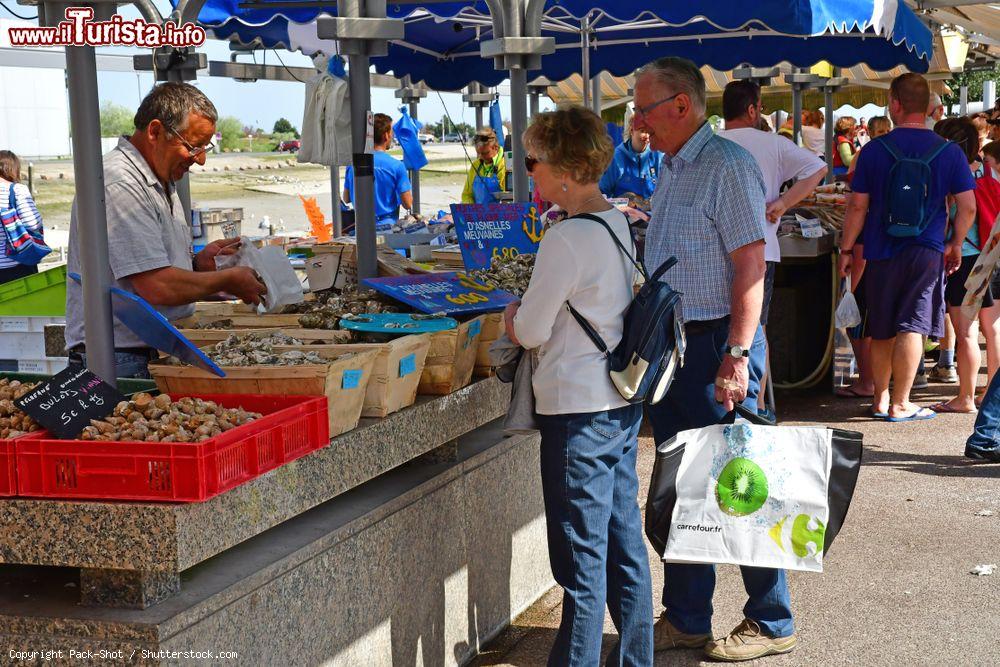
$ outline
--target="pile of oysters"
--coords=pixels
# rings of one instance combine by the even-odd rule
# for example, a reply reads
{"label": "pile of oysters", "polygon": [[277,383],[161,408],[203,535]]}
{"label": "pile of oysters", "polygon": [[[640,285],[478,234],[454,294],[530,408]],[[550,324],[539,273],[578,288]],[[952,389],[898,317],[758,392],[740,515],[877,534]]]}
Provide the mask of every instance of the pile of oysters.
{"label": "pile of oysters", "polygon": [[132,400],[119,402],[111,415],[102,420],[92,420],[79,436],[80,440],[101,441],[187,442],[200,442],[259,418],[261,414],[247,411],[241,408],[226,408],[214,402],[195,398],[182,398],[175,402],[167,394],[161,394],[153,398],[149,393],[137,393]]}
{"label": "pile of oysters", "polygon": [[486,269],[470,271],[468,275],[483,283],[509,292],[521,297],[527,289],[532,273],[535,260],[535,254],[520,254],[510,258],[506,258],[496,255],[492,258],[491,265]]}
{"label": "pile of oysters", "polygon": [[304,328],[314,329],[333,330],[338,328],[339,320],[346,315],[374,314],[398,312],[398,307],[384,302],[379,294],[373,290],[365,289],[354,289],[338,294],[332,291],[316,292],[316,301],[306,302],[298,306],[309,306],[309,310],[299,317],[299,324]]}
{"label": "pile of oysters", "polygon": [[276,351],[275,346],[300,346],[305,344],[298,339],[280,332],[262,333],[231,334],[225,340],[218,343],[207,354],[214,362],[220,366],[283,365],[325,364],[330,362],[315,352],[289,351]]}

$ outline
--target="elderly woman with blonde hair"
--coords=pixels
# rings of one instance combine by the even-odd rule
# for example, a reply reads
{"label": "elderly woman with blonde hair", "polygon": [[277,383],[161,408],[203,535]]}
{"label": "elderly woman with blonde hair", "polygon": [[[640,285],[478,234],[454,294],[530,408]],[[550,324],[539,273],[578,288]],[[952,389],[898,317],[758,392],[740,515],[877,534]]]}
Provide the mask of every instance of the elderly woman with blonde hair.
{"label": "elderly woman with blonde hair", "polygon": [[635,253],[626,218],[606,201],[597,184],[611,160],[613,147],[601,119],[580,106],[537,115],[523,137],[526,165],[542,197],[559,205],[568,217],[549,228],[541,242],[532,278],[520,304],[509,307],[504,316],[509,337],[538,359],[532,381],[541,438],[541,469],[551,565],[555,579],[564,589],[562,620],[549,657],[549,665],[595,665],[599,663],[606,605],[620,637],[607,664],[652,665],[653,652],[651,582],[637,498],[636,454],[642,407],[625,402],[610,380],[607,361],[567,308],[570,304],[599,334],[610,350],[622,339],[624,314],[632,299],[637,270],[612,237]]}

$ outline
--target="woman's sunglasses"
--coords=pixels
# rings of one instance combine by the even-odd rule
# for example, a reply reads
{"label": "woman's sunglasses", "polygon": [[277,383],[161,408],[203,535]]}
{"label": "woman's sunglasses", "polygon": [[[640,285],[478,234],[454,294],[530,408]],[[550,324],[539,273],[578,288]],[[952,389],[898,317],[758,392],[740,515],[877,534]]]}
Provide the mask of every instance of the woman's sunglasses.
{"label": "woman's sunglasses", "polygon": [[524,162],[526,170],[529,173],[533,171],[535,167],[540,161],[538,158],[534,157],[527,153],[524,158]]}

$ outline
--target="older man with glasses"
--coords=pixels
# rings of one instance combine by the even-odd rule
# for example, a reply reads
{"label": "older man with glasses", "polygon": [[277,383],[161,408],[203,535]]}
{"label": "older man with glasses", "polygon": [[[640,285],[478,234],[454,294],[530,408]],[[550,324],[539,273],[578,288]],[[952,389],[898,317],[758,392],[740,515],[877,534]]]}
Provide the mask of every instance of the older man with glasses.
{"label": "older man with glasses", "polygon": [[[217,114],[215,107],[202,92],[190,84],[169,82],[156,86],[141,103],[134,120],[135,130],[131,136],[120,138],[117,146],[104,158],[105,199],[107,215],[109,266],[115,286],[141,296],[170,321],[192,315],[195,301],[223,291],[254,305],[260,302],[267,290],[257,274],[247,266],[216,270],[215,256],[236,252],[240,239],[227,239],[210,243],[197,254],[192,254],[191,226],[174,186],[195,163],[204,165],[214,137]],[[147,363],[158,354],[116,317],[113,323],[117,377],[149,377]],[[71,365],[86,365],[83,295],[79,284],[71,280],[67,285],[66,343]],[[71,214],[68,271],[79,272],[81,247],[75,202]]]}
{"label": "older man with glasses", "polygon": [[[695,63],[679,58],[662,58],[642,68],[636,77],[634,127],[649,132],[652,148],[664,153],[646,239],[645,262],[652,269],[674,255],[679,261],[664,277],[683,295],[681,305],[687,336],[686,358],[663,401],[647,408],[657,443],[662,443],[681,431],[715,424],[739,402],[755,413],[764,359],[764,338],[760,324],[765,278],[765,183],[752,154],[732,141],[716,136],[706,119],[706,91],[704,78]],[[716,570],[709,564],[666,564],[663,595],[664,612],[654,627],[655,650],[704,647],[707,657],[724,660],[747,660],[792,650],[796,642],[785,575],[782,570],[741,567],[748,598],[743,619],[726,638],[712,640],[712,602]]]}

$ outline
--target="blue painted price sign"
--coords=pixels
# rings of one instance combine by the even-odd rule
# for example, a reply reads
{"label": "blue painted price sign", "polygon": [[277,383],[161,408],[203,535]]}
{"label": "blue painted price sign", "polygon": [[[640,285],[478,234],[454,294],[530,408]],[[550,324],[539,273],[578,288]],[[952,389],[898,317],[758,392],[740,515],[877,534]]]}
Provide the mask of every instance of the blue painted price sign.
{"label": "blue painted price sign", "polygon": [[508,304],[518,300],[515,295],[482,283],[461,272],[424,274],[366,279],[361,281],[366,285],[410,306],[424,313],[443,312],[449,314],[500,311]]}
{"label": "blue painted price sign", "polygon": [[509,258],[521,254],[536,254],[544,232],[543,222],[534,203],[496,203],[492,204],[452,204],[451,208],[464,266],[468,270],[487,268],[495,256]]}

